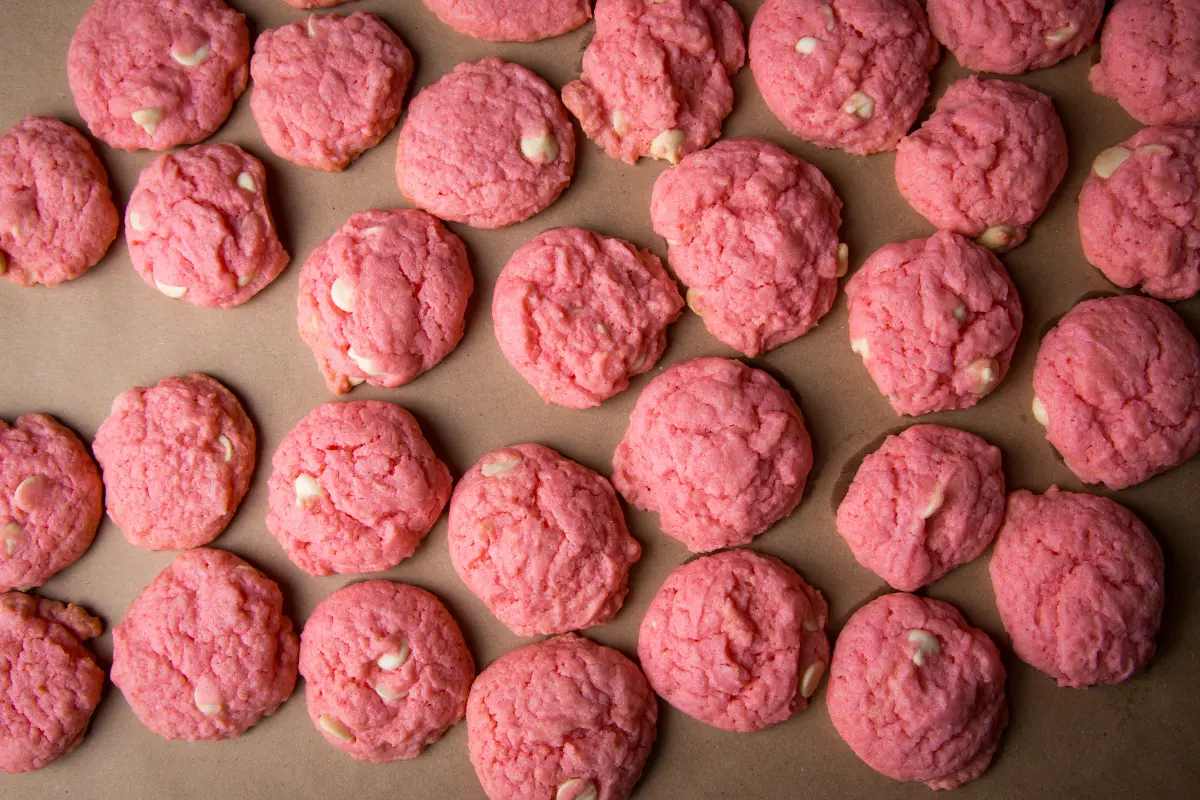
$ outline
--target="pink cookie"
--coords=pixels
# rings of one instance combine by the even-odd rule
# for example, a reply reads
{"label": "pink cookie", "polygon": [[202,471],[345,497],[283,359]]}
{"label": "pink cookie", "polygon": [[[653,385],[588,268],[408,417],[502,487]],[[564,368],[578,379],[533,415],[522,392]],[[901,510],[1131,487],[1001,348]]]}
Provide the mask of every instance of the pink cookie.
{"label": "pink cookie", "polygon": [[767,0],[757,11],[750,32],[750,58],[755,80],[769,108],[791,133],[818,145],[860,155],[892,150],[913,125],[930,91],[929,71],[937,64],[940,53],[923,10],[917,0]]}
{"label": "pink cookie", "polygon": [[1114,98],[1132,116],[1145,125],[1190,125],[1200,123],[1200,0],[1116,0],[1104,26],[1100,62],[1091,68],[1090,79],[1093,89],[1099,94]]}
{"label": "pink cookie", "polygon": [[837,511],[837,531],[846,541],[858,563],[883,578],[895,589],[912,592],[941,578],[956,567],[976,559],[992,541],[1002,521],[1005,504],[1005,482],[999,449],[967,431],[936,425],[917,425],[886,439],[881,447],[864,459]]}
{"label": "pink cookie", "polygon": [[469,756],[489,800],[529,800],[554,797],[558,800],[626,800],[640,776],[656,736],[657,702],[642,672],[621,653],[570,633],[518,649],[498,659],[479,675],[470,690],[467,711]]}
{"label": "pink cookie", "polygon": [[888,594],[870,602],[854,613],[837,638],[825,697],[831,720],[843,739],[865,763],[882,774],[899,781],[920,781],[935,789],[952,789],[977,778],[988,768],[1008,720],[1004,667],[997,649],[986,633],[969,625],[953,605],[909,594]]}
{"label": "pink cookie", "polygon": [[100,260],[116,237],[119,219],[108,184],[107,174],[87,140],[69,125],[48,117],[28,117],[0,136],[0,274],[18,286],[53,285],[81,276]]}
{"label": "pink cookie", "polygon": [[1181,319],[1166,306],[1148,298],[1128,296],[1090,300],[1073,307],[1042,340],[1033,375],[1033,416],[1047,428],[1046,437],[1062,455],[1068,468],[1084,483],[1102,483],[1116,491],[1144,481],[1187,460],[1200,451],[1200,347]]}
{"label": "pink cookie", "polygon": [[831,308],[837,293],[838,277],[846,272],[848,249],[838,241],[842,203],[818,168],[759,138],[725,140],[686,157],[676,168],[661,172],[653,191],[651,215],[655,231],[668,240],[670,262],[678,277],[689,286],[687,301],[717,339],[752,358],[807,333]]}
{"label": "pink cookie", "polygon": [[934,114],[915,132],[899,143],[895,171],[899,192],[910,205],[936,227],[969,237],[997,252],[1006,252],[1024,241],[1030,225],[1042,214],[1067,170],[1067,137],[1049,97],[1022,84],[1001,80],[980,80],[973,76],[952,84],[937,104]]}
{"label": "pink cookie", "polygon": [[461,34],[478,39],[505,42],[532,42],[554,37],[578,28],[588,21],[592,14],[590,0],[425,0],[426,6],[443,22]]}
{"label": "pink cookie", "polygon": [[462,241],[434,218],[421,210],[358,211],[331,237],[314,250],[301,270],[297,309],[300,336],[311,349],[330,390],[339,395],[364,382],[389,389],[403,385],[435,366],[452,352],[464,334],[466,306],[475,285]]}
{"label": "pink cookie", "polygon": [[475,674],[474,663],[456,621],[434,595],[414,586],[379,580],[346,586],[325,598],[311,614],[301,635],[299,668],[306,681],[307,709],[314,724],[331,745],[352,755],[356,760],[383,763],[414,758],[464,717],[469,689]]}
{"label": "pink cookie", "polygon": [[451,480],[448,468],[436,457],[411,414],[399,406],[375,400],[346,403],[324,403],[305,416],[282,441],[273,457],[273,471],[269,481],[267,527],[279,541],[293,563],[311,575],[352,574],[386,571],[412,555],[439,517],[450,496]]}
{"label": "pink cookie", "polygon": [[682,542],[693,552],[704,552],[748,543],[798,506],[813,462],[811,443],[800,411],[790,394],[768,374],[735,361],[718,358],[698,358],[668,368],[647,385],[634,408],[628,429],[613,458],[613,483],[630,504],[659,514],[662,532]]}
{"label": "pink cookie", "polygon": [[645,155],[675,163],[687,154],[703,148],[719,137],[723,121],[733,108],[733,92],[729,78],[740,70],[745,60],[742,22],[737,12],[724,0],[597,0],[596,33],[584,54],[581,78],[563,87],[563,102],[579,120],[584,132],[611,156],[632,164]]}
{"label": "pink cookie", "polygon": [[1085,257],[1112,281],[1125,289],[1139,286],[1145,293],[1167,300],[1184,300],[1200,292],[1200,129],[1159,127],[1143,129],[1121,145],[1105,150],[1097,157],[1079,198],[1079,226]]}
{"label": "pink cookie", "polygon": [[459,63],[454,70],[420,92],[412,102],[400,136],[397,160],[397,182],[406,199],[442,219],[469,224],[478,228],[501,228],[524,220],[550,206],[570,183],[575,163],[575,132],[558,96],[548,84],[525,67],[486,57],[480,61]]}
{"label": "pink cookie", "polygon": [[129,150],[148,149],[160,151],[205,140],[222,125],[247,85],[250,42],[245,17],[219,0],[95,0],[74,33],[67,56],[68,76],[75,103],[92,133],[115,148]]}
{"label": "pink cookie", "polygon": [[197,372],[186,376],[165,378],[153,387],[137,387],[118,396],[96,435],[93,448],[103,474],[107,512],[131,544],[153,550],[177,550],[206,545],[218,536],[228,524],[249,487],[256,456],[256,433],[237,398],[216,380]]}
{"label": "pink cookie", "polygon": [[388,25],[372,14],[356,12],[348,16],[333,15],[317,16],[266,31],[257,38],[250,66],[254,84],[251,94],[251,109],[267,145],[278,156],[299,165],[334,172],[342,171],[360,154],[378,144],[396,125],[413,67],[413,57],[403,42]]}
{"label": "pink cookie", "polygon": [[628,387],[630,377],[652,370],[666,347],[666,327],[678,318],[684,303],[673,280],[667,275],[658,257],[621,239],[607,237],[581,228],[562,228],[542,233],[516,251],[501,273],[493,293],[492,312],[497,340],[507,360],[538,392],[544,401],[578,409],[594,407]]}
{"label": "pink cookie", "polygon": [[730,731],[747,732],[765,729],[806,708],[829,663],[829,644],[824,630],[829,612],[824,598],[784,562],[740,548],[701,558],[673,570],[652,600],[639,630],[638,655],[652,688],[671,705],[702,722]]}
{"label": "pink cookie", "polygon": [[92,543],[102,515],[102,486],[99,471],[86,446],[67,428],[48,415],[29,414],[19,417],[11,427],[0,419],[0,591],[39,586],[79,559]]}

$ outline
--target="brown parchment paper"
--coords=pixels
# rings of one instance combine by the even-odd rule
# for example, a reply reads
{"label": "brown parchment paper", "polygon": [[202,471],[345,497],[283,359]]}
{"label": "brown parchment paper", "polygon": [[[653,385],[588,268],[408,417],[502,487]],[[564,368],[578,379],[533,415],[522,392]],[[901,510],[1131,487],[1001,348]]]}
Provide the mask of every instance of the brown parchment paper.
{"label": "brown parchment paper", "polygon": [[[292,264],[268,289],[237,310],[206,310],[167,299],[146,286],[131,268],[123,238],[87,276],[54,288],[20,289],[0,280],[0,416],[10,420],[25,412],[50,412],[90,441],[117,393],[194,369],[212,374],[238,392],[258,428],[260,449],[252,488],[230,528],[214,543],[248,559],[279,581],[298,628],[322,598],[358,577],[309,578],[290,563],[264,525],[271,453],[299,417],[331,398],[295,326],[297,274],[308,253],[358,209],[404,205],[394,180],[395,132],[341,175],[302,169],[277,159],[265,148],[249,110],[247,92],[213,141],[234,141],[267,162],[271,200]],[[1138,512],[1159,538],[1167,557],[1167,603],[1158,654],[1147,671],[1121,686],[1072,691],[1014,659],[994,605],[985,555],[930,587],[927,594],[953,602],[997,640],[1007,664],[1011,722],[991,770],[956,793],[958,798],[1179,798],[1200,796],[1200,530],[1200,459],[1113,496]],[[618,164],[580,134],[577,177],[558,203],[529,221],[497,232],[450,225],[468,244],[477,284],[464,341],[442,365],[397,391],[360,387],[349,397],[387,399],[411,409],[457,478],[481,455],[504,444],[542,442],[604,474],[647,375],[598,409],[578,412],[545,405],[504,360],[495,341],[489,311],[494,280],[514,249],[544,229],[579,224],[667,253],[649,225],[649,192],[664,163]],[[166,742],[143,728],[111,684],[79,750],[35,774],[0,776],[2,798],[483,798],[467,756],[466,725],[458,725],[417,760],[384,766],[360,764],[326,744],[307,718],[302,683],[281,710],[238,739],[217,743]],[[1099,51],[1095,45],[1064,64],[1017,79],[1052,95],[1071,140],[1071,170],[1027,243],[1003,258],[1025,301],[1026,323],[1010,374],[977,408],[926,418],[974,431],[1002,448],[1011,487],[1081,489],[1030,417],[1031,373],[1039,337],[1078,300],[1116,290],[1082,259],[1075,220],[1078,193],[1095,154],[1131,135],[1139,126],[1114,103],[1092,93],[1085,78]],[[815,443],[816,463],[804,501],[796,512],[754,542],[753,548],[781,557],[827,594],[835,632],[858,606],[886,590],[881,580],[857,565],[834,529],[834,511],[863,455],[906,425],[879,395],[848,343],[846,301],[845,297],[812,333],[754,361],[796,393]],[[823,686],[808,710],[764,733],[732,734],[710,728],[661,703],[659,738],[636,795],[645,798],[929,797],[931,790],[884,779],[862,764],[836,734],[825,711]],[[769,114],[746,67],[735,79],[736,108],[725,124],[725,136],[764,136],[820,166],[843,198],[852,270],[882,244],[933,233],[895,191],[892,153],[861,159],[802,143]],[[66,48],[89,0],[0,0],[0,129],[32,114],[55,115],[82,128],[65,79]],[[418,67],[409,96],[462,61],[493,55],[524,64],[559,88],[576,77],[593,25],[537,45],[500,45],[463,38],[439,22],[419,0],[367,0],[336,9],[374,11],[394,27],[414,52]],[[133,548],[106,518],[89,553],[39,590],[47,596],[80,603],[106,620],[106,633],[94,644],[105,666],[111,659],[111,629],[143,587],[174,557]],[[520,644],[466,589],[450,568],[444,516],[414,557],[385,575],[435,591],[458,618],[480,668]],[[683,546],[659,533],[654,515],[627,509],[631,528],[644,547],[625,606],[614,622],[587,634],[633,656],[641,616],[667,573],[690,558]],[[688,311],[673,327],[662,366],[700,355],[735,355],[707,334],[699,318]],[[121,207],[153,153],[122,153],[98,144]],[[303,17],[280,0],[228,0],[248,15],[253,33]],[[947,53],[935,74],[934,98],[965,73]],[[1200,331],[1200,300],[1175,305],[1194,332]],[[734,0],[748,28],[759,2]]]}

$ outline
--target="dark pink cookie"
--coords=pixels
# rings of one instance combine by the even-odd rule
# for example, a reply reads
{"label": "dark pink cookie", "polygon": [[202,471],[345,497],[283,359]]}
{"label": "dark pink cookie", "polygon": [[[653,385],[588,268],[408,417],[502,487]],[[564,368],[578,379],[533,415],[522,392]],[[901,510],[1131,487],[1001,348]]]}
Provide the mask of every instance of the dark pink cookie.
{"label": "dark pink cookie", "polygon": [[209,543],[224,530],[248,489],[256,458],[256,433],[237,398],[219,382],[205,375],[194,373],[186,376],[165,378],[153,387],[136,387],[115,398],[110,413],[97,432],[93,448],[102,469],[107,512],[131,543],[152,550],[188,549]]}
{"label": "dark pink cookie", "polygon": [[934,114],[915,132],[899,143],[895,171],[899,192],[914,209],[936,227],[966,236],[997,252],[1006,252],[1024,241],[1030,226],[1042,213],[1067,170],[1067,137],[1049,96],[1021,84],[1002,80],[981,80],[972,76],[952,84],[937,104]]}
{"label": "dark pink cookie", "polygon": [[149,149],[161,151],[206,139],[222,125],[247,84],[250,43],[245,17],[219,0],[95,0],[73,35],[67,57],[68,76],[75,103],[92,133],[115,148],[127,150]]}
{"label": "dark pink cookie", "polygon": [[784,562],[742,548],[698,559],[672,571],[651,602],[639,630],[638,655],[652,688],[673,706],[702,722],[730,731],[749,732],[771,727],[806,708],[829,664],[829,643],[824,631],[829,613],[824,598]]}
{"label": "dark pink cookie", "polygon": [[1042,341],[1033,374],[1033,416],[1047,428],[1046,437],[1063,456],[1067,467],[1085,483],[1103,483],[1112,491],[1132,486],[1187,460],[1200,451],[1200,347],[1179,317],[1163,304],[1147,298],[1126,296],[1085,301],[1068,312]]}
{"label": "dark pink cookie", "polygon": [[475,286],[463,242],[432,216],[422,211],[409,209],[359,212],[353,215],[335,234],[315,249],[301,270],[297,309],[300,336],[311,349],[330,390],[339,395],[364,382],[391,389],[409,382],[447,357],[464,335],[466,305]]}
{"label": "dark pink cookie", "polygon": [[790,513],[799,504],[813,460],[810,439],[800,411],[790,394],[765,372],[722,358],[698,358],[670,367],[649,383],[636,404],[626,434],[613,456],[613,483],[630,504],[659,514],[662,531],[697,553],[745,544]]}
{"label": "dark pink cookie", "polygon": [[379,580],[350,585],[324,598],[309,618],[301,635],[299,669],[305,679],[308,716],[331,745],[352,755],[356,760],[383,763],[414,758],[464,717],[469,689],[475,674],[474,663],[455,620],[435,596],[414,586]]}
{"label": "dark pink cookie", "polygon": [[970,408],[998,385],[1008,370],[1024,320],[1018,294],[1002,264],[991,252],[953,233],[942,231],[929,238],[889,244],[872,254],[847,285],[851,346],[862,358],[873,380],[899,415],[919,415],[935,411]]}
{"label": "dark pink cookie", "polygon": [[554,37],[578,28],[592,17],[590,0],[425,0],[426,6],[443,22],[461,34],[482,40],[506,42],[532,42]]}
{"label": "dark pink cookie", "polygon": [[610,155],[633,165],[642,155],[677,163],[683,156],[705,147],[719,137],[723,121],[733,108],[733,92],[729,78],[740,70],[745,60],[742,22],[737,12],[724,0],[597,0],[596,33],[584,54],[581,78],[563,87],[563,102],[579,120],[584,132]]}
{"label": "dark pink cookie", "polygon": [[492,57],[458,64],[453,71],[419,93],[412,103],[401,131],[397,159],[397,178],[401,191],[410,202],[445,220],[461,222],[480,228],[501,228],[524,220],[550,206],[567,187],[575,170],[575,132],[559,98],[550,86],[527,68]]}
{"label": "dark pink cookie", "polygon": [[470,691],[467,713],[470,758],[489,800],[528,800],[553,797],[557,800],[626,800],[640,776],[656,736],[657,702],[646,680],[636,665],[620,653],[569,633],[512,651],[494,662],[479,675]]}
{"label": "dark pink cookie", "polygon": [[894,149],[916,120],[930,90],[929,71],[936,65],[940,53],[923,10],[917,0],[767,0],[757,11],[750,32],[750,59],[755,81],[771,111],[793,134],[819,145],[861,155]]}
{"label": "dark pink cookie", "polygon": [[688,288],[687,301],[717,339],[752,358],[806,333],[830,310],[837,293],[838,277],[845,274],[849,249],[838,241],[842,203],[818,168],[759,138],[722,141],[684,158],[676,168],[664,171],[655,182],[650,213],[656,233],[667,239],[671,266]]}
{"label": "dark pink cookie", "polygon": [[492,312],[497,340],[507,360],[538,392],[544,401],[572,408],[592,408],[628,387],[630,377],[652,370],[666,346],[666,327],[679,317],[684,301],[656,255],[621,239],[608,237],[580,228],[563,228],[544,232],[517,250],[501,273],[493,293]]}
{"label": "dark pink cookie", "polygon": [[1104,14],[1105,0],[928,0],[927,7],[930,24],[936,36],[955,56],[961,65],[974,71],[1007,74],[1018,74],[1050,66],[1078,53],[1092,42]]}
{"label": "dark pink cookie", "polygon": [[908,594],[888,594],[856,610],[838,636],[825,697],[831,720],[843,739],[866,764],[884,775],[900,781],[920,781],[935,789],[952,789],[977,778],[988,768],[1008,720],[1004,667],[997,649],[985,632],[970,626],[953,606],[940,601]]}

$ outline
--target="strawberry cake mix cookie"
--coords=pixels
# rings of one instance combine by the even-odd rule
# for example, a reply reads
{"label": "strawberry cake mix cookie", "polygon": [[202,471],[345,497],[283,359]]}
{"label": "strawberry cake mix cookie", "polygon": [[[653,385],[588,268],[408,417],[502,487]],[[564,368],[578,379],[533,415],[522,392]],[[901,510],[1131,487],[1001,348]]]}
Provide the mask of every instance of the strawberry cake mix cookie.
{"label": "strawberry cake mix cookie", "polygon": [[981,80],[973,76],[952,84],[938,103],[935,111],[918,130],[899,143],[895,171],[899,192],[911,206],[937,228],[964,235],[997,252],[1006,252],[1024,241],[1033,222],[1041,215],[1065,174],[1068,160],[1066,136],[1050,97],[1021,84],[1002,80]]}
{"label": "strawberry cake mix cookie", "polygon": [[347,586],[326,597],[310,615],[300,639],[299,670],[305,679],[308,714],[328,743],[361,761],[384,763],[414,758],[465,716],[468,693],[475,674],[474,663],[457,623],[437,597],[415,586],[377,580]]}
{"label": "strawberry cake mix cookie", "polygon": [[882,596],[857,610],[838,634],[825,697],[831,720],[842,738],[864,762],[883,775],[901,781],[919,781],[934,789],[952,789],[979,777],[990,764],[1008,720],[1004,667],[998,650],[986,633],[969,625],[955,607],[937,600],[901,593]]}
{"label": "strawberry cake mix cookie", "polygon": [[425,5],[443,22],[463,35],[487,41],[510,42],[532,42],[554,37],[576,29],[586,23],[592,16],[590,0],[425,0]]}
{"label": "strawberry cake mix cookie", "polygon": [[829,642],[824,630],[829,612],[823,596],[783,562],[742,548],[700,558],[672,571],[653,599],[640,626],[638,656],[653,690],[682,712],[714,727],[740,732],[761,730],[783,721],[807,707],[829,664]]}
{"label": "strawberry cake mix cookie", "polygon": [[791,133],[818,145],[860,155],[894,149],[916,120],[930,90],[929,72],[938,62],[940,49],[918,0],[768,0],[757,11],[750,32],[750,59],[755,81],[769,108]]}
{"label": "strawberry cake mix cookie", "polygon": [[998,385],[1008,371],[1023,322],[1023,311],[1017,292],[1001,262],[988,250],[956,234],[943,231],[931,237],[886,245],[868,258],[847,284],[851,348],[860,355],[873,380],[898,414],[915,416],[936,411],[970,408]]}
{"label": "strawberry cake mix cookie", "polygon": [[799,504],[813,461],[811,442],[800,410],[789,393],[766,373],[736,361],[719,358],[698,358],[669,367],[648,384],[637,402],[626,433],[613,456],[613,483],[630,504],[659,514],[662,531],[684,543],[693,553],[746,544],[791,512]]}
{"label": "strawberry cake mix cookie", "polygon": [[100,261],[117,235],[119,217],[110,192],[107,174],[88,141],[71,126],[49,117],[28,117],[8,130],[0,139],[0,274],[19,287],[40,284],[50,286],[79,277]]}
{"label": "strawberry cake mix cookie", "polygon": [[563,102],[579,120],[584,132],[611,156],[633,165],[642,155],[675,163],[691,152],[702,149],[719,137],[723,122],[734,106],[730,78],[740,70],[745,60],[744,29],[738,13],[724,0],[598,0],[596,8],[596,33],[584,54],[581,78],[563,87]]}
{"label": "strawberry cake mix cookie", "polygon": [[247,85],[250,42],[245,16],[218,0],[95,0],[74,33],[67,55],[68,78],[75,103],[92,133],[113,147],[125,150],[150,149],[160,151],[205,140],[222,125]]}
{"label": "strawberry cake mix cookie", "polygon": [[484,669],[471,688],[467,710],[469,756],[489,800],[531,800],[538,797],[559,800],[626,800],[640,777],[656,736],[657,701],[642,673],[634,663],[620,653],[569,633],[512,651]]}
{"label": "strawberry cake mix cookie", "polygon": [[652,370],[666,347],[666,327],[678,318],[684,303],[672,278],[666,273],[658,257],[621,239],[608,237],[580,228],[562,228],[542,233],[516,251],[501,273],[493,293],[492,312],[497,340],[506,359],[538,392],[544,401],[572,408],[592,408],[628,387],[630,377]]}
{"label": "strawberry cake mix cookie", "polygon": [[1061,453],[1068,468],[1084,483],[1102,483],[1114,491],[1140,483],[1193,457],[1200,449],[1200,346],[1179,317],[1162,303],[1135,295],[1090,300],[1073,307],[1043,339],[1033,373],[1033,415],[1046,429],[1047,440]]}
{"label": "strawberry cake mix cookie", "polygon": [[842,203],[819,169],[769,142],[757,138],[722,141],[684,158],[676,168],[662,172],[654,185],[650,215],[656,232],[667,239],[671,266],[688,288],[687,302],[717,339],[752,358],[809,332],[831,308],[837,293],[838,278],[846,273],[849,249],[838,240]]}
{"label": "strawberry cake mix cookie", "polygon": [[554,90],[542,79],[524,67],[492,57],[458,64],[453,71],[423,90],[413,100],[400,134],[396,168],[399,187],[407,200],[442,219],[487,229],[506,227],[526,219],[550,206],[569,185],[575,166],[575,134],[567,113]]}
{"label": "strawberry cake mix cookie", "polygon": [[354,214],[337,232],[312,252],[300,273],[297,315],[301,337],[312,351],[330,390],[339,395],[364,382],[389,389],[404,385],[443,360],[454,349],[464,334],[466,306],[475,286],[463,242],[436,219],[419,209],[365,211]]}

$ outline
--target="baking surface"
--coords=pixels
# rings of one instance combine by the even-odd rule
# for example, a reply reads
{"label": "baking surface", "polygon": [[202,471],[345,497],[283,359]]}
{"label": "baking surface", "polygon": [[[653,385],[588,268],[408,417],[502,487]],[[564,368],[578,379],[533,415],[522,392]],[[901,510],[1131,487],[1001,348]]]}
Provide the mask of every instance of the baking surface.
{"label": "baking surface", "polygon": [[[257,427],[260,445],[253,486],[230,527],[212,546],[233,550],[279,581],[298,629],[321,598],[360,577],[310,578],[290,563],[264,525],[271,453],[291,427],[313,407],[332,398],[295,326],[297,275],[305,257],[357,209],[405,206],[394,180],[395,131],[341,175],[287,165],[266,150],[250,112],[248,91],[213,141],[233,141],[267,162],[270,199],[291,264],[271,286],[239,309],[210,311],[167,299],[144,284],[131,267],[123,237],[91,273],[56,288],[22,289],[0,280],[0,416],[9,421],[26,412],[52,413],[89,442],[120,391],[192,371],[209,372],[238,393]],[[995,761],[982,778],[954,792],[955,798],[1162,798],[1195,796],[1200,760],[1200,458],[1114,497],[1138,513],[1160,540],[1167,559],[1167,601],[1158,653],[1146,672],[1117,687],[1069,690],[1014,658],[995,608],[984,555],[927,589],[994,636],[1006,660],[1011,721]],[[667,254],[649,222],[650,189],[664,162],[618,163],[580,134],[577,176],[558,203],[525,223],[494,232],[450,225],[466,241],[477,283],[464,340],[443,364],[399,390],[358,387],[348,399],[387,399],[411,410],[457,479],[484,453],[508,444],[539,441],[606,475],[638,394],[659,368],[598,409],[577,412],[545,405],[501,356],[490,321],[491,286],[513,250],[550,227],[581,225]],[[140,798],[181,796],[484,798],[467,756],[465,723],[413,761],[383,766],[357,763],[325,742],[306,716],[302,683],[281,710],[238,739],[215,743],[167,742],[142,727],[111,683],[83,743],[74,753],[33,774],[0,777],[0,797]],[[1022,296],[1027,320],[1011,371],[998,389],[973,409],[921,418],[972,430],[1003,449],[1010,488],[1083,488],[1062,464],[1030,414],[1032,368],[1040,336],[1080,299],[1116,292],[1082,257],[1076,224],[1077,196],[1094,156],[1139,129],[1115,103],[1092,93],[1085,78],[1098,46],[1062,64],[1017,79],[1052,95],[1068,133],[1072,165],[1053,202],[1024,245],[1002,258]],[[814,440],[816,463],[801,507],[751,545],[790,563],[830,600],[833,634],[856,608],[887,589],[881,580],[856,564],[834,528],[834,511],[863,455],[907,424],[892,412],[849,347],[844,292],[819,328],[755,361],[795,392]],[[704,725],[663,704],[657,742],[636,798],[930,797],[929,788],[885,779],[861,763],[835,733],[825,709],[823,684],[809,709],[765,732],[733,735]],[[933,229],[900,199],[893,180],[893,153],[861,158],[819,149],[789,135],[764,107],[748,67],[735,77],[736,104],[723,135],[768,137],[823,169],[845,202],[843,237],[850,245],[851,272],[886,242],[929,235]],[[56,116],[86,131],[73,105],[66,78],[66,46],[90,0],[0,0],[0,130],[31,114]],[[373,11],[394,27],[414,53],[418,65],[409,96],[463,61],[494,54],[530,67],[558,89],[576,77],[593,24],[548,42],[502,46],[457,36],[415,0],[363,0],[336,9]],[[175,555],[135,549],[106,517],[90,552],[39,590],[48,597],[80,603],[107,623],[95,646],[105,667],[111,659],[111,629],[137,594]],[[413,557],[385,575],[434,591],[458,618],[480,668],[526,641],[509,633],[461,583],[448,560],[445,515]],[[655,516],[626,508],[631,530],[644,547],[624,608],[613,622],[586,634],[633,656],[641,616],[668,572],[691,558],[682,545],[658,532]],[[701,355],[736,355],[707,334],[698,316],[688,312],[671,329],[663,366]],[[156,154],[120,152],[98,145],[122,210],[138,176]],[[228,0],[249,17],[252,34],[304,16],[279,0]],[[945,53],[925,115],[948,83],[967,74]],[[1174,306],[1195,333],[1200,330],[1200,297]],[[758,1],[733,0],[748,28]]]}

